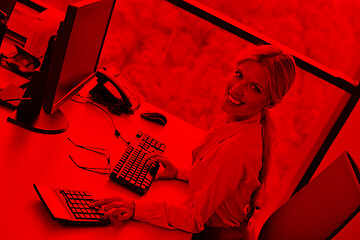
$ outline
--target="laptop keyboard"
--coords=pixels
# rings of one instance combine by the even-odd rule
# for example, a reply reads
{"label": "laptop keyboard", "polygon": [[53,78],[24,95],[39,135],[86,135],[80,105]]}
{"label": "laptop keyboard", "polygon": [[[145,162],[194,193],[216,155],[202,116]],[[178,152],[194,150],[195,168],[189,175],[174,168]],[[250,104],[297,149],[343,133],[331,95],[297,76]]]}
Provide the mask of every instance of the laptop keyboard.
{"label": "laptop keyboard", "polygon": [[101,210],[99,207],[95,208],[90,208],[88,205],[95,201],[94,200],[89,193],[81,191],[64,190],[60,190],[60,192],[63,196],[65,200],[66,203],[71,211],[74,215],[76,219],[91,220],[106,220],[105,214],[99,210]]}

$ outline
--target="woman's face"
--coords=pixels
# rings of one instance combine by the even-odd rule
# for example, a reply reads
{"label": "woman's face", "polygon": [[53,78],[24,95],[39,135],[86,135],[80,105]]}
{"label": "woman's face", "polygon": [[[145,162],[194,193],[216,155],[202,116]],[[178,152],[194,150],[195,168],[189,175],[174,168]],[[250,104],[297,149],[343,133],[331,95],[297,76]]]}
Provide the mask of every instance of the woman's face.
{"label": "woman's face", "polygon": [[249,119],[262,111],[266,107],[268,106],[269,100],[269,89],[266,73],[262,65],[254,61],[250,60],[242,63],[236,68],[232,77],[227,82],[227,87],[225,95],[225,100],[222,105],[223,111],[229,115],[232,120],[236,121]]}

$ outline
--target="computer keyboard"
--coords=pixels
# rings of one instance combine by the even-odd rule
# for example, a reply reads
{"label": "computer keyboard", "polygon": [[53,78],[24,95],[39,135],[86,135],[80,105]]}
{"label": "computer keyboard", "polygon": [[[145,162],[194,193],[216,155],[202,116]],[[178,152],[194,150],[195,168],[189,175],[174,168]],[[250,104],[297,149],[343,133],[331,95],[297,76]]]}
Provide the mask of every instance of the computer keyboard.
{"label": "computer keyboard", "polygon": [[153,180],[156,175],[159,168],[159,163],[154,163],[150,165],[146,165],[144,158],[149,152],[156,151],[163,153],[166,147],[166,145],[153,138],[147,134],[143,134],[142,132],[138,132],[137,136],[138,138],[138,142],[136,146],[128,145],[124,153],[111,173],[109,177],[113,180],[117,182],[138,194],[142,195],[147,192]]}
{"label": "computer keyboard", "polygon": [[48,209],[53,217],[58,220],[66,222],[90,224],[106,224],[110,223],[104,212],[100,207],[92,208],[88,205],[95,201],[89,192],[73,190],[58,189],[34,184],[34,187],[38,195],[42,201]]}

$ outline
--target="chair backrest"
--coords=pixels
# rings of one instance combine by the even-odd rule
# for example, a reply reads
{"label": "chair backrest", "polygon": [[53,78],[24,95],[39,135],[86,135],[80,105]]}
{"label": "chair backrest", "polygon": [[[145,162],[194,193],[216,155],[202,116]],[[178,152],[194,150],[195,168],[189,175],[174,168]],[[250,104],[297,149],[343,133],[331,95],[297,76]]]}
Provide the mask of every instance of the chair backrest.
{"label": "chair backrest", "polygon": [[327,239],[332,237],[346,225],[360,210],[360,176],[359,171],[355,163],[347,153],[343,153],[323,171],[271,215],[262,228],[259,235],[259,240],[270,239],[275,239],[279,240],[286,239],[290,239],[294,240],[299,239]]}
{"label": "chair backrest", "polygon": [[15,0],[4,0],[6,1],[1,0],[0,3],[0,10],[4,12],[7,15],[6,18],[8,20],[14,8],[17,1]]}

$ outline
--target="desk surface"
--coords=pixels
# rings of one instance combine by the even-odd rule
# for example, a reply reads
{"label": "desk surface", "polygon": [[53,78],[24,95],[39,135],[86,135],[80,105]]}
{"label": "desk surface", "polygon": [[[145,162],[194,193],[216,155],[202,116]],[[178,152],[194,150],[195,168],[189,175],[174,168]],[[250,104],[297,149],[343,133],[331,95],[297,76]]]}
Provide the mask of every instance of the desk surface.
{"label": "desk surface", "polygon": [[[155,239],[191,239],[191,234],[178,230],[172,231],[133,220],[102,227],[79,227],[62,224],[52,218],[38,197],[32,185],[36,183],[55,187],[89,191],[96,197],[100,198],[117,195],[132,199],[140,199],[158,201],[165,201],[176,204],[180,204],[187,198],[187,183],[175,180],[163,180],[155,181],[147,193],[141,197],[112,181],[106,176],[86,171],[75,166],[67,155],[75,156],[78,163],[88,166],[92,164],[103,164],[102,159],[88,158],[79,150],[69,143],[68,137],[78,144],[105,148],[110,150],[111,156],[111,167],[115,166],[126,147],[114,134],[110,118],[98,109],[88,104],[81,104],[70,100],[60,108],[68,119],[70,124],[68,130],[64,133],[56,135],[48,135],[31,132],[7,122],[7,117],[12,111],[0,106],[0,177],[1,205],[3,209],[1,225],[2,235],[14,239],[26,238],[30,235],[32,239]],[[180,166],[189,166],[191,162],[191,150],[201,138],[204,132],[167,113],[168,123],[165,127],[145,120],[139,116],[141,111],[152,110],[162,111],[144,102],[141,109],[132,115],[113,116],[116,126],[126,140],[134,139],[137,131],[141,130],[166,143],[167,147],[165,154]],[[87,87],[79,93],[86,95]]]}

